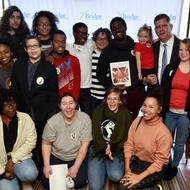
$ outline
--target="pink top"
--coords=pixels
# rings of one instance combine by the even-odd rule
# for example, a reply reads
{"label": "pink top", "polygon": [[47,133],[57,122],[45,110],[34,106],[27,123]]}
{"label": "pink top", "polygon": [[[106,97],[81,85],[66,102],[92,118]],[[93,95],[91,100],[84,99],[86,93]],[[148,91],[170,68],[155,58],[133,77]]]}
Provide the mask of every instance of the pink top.
{"label": "pink top", "polygon": [[187,97],[189,87],[190,79],[190,72],[186,73],[182,73],[179,67],[178,68],[172,81],[171,95],[170,98],[170,108],[176,109],[179,110],[184,110],[185,108]]}
{"label": "pink top", "polygon": [[136,129],[137,125],[139,121],[140,117],[137,117],[133,122],[129,130],[128,136],[128,140],[125,142],[124,147],[124,151],[125,157],[131,157],[132,153],[134,153],[139,159],[145,161],[153,163],[148,167],[148,169],[151,174],[158,172],[162,170],[163,166],[167,164],[170,156],[170,152],[171,146],[173,141],[170,133],[168,129],[163,123],[160,118],[153,119],[155,120],[153,121],[148,121],[142,120],[137,130]]}
{"label": "pink top", "polygon": [[148,47],[146,46],[148,45],[144,44],[136,43],[135,48],[134,46],[134,51],[136,52],[140,52],[141,62],[141,68],[144,69],[153,69],[154,67],[154,57],[153,50],[152,46]]}

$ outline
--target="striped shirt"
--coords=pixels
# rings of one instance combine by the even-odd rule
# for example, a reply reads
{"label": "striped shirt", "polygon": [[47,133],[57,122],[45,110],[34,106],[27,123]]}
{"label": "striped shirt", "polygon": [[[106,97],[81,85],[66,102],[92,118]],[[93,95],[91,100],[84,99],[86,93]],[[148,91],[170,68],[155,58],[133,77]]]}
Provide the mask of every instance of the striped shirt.
{"label": "striped shirt", "polygon": [[105,93],[105,89],[104,87],[97,78],[97,73],[96,75],[97,70],[97,66],[99,57],[101,53],[101,51],[100,53],[97,49],[93,51],[92,56],[92,80],[91,95],[92,96],[98,99],[102,100],[104,97]]}

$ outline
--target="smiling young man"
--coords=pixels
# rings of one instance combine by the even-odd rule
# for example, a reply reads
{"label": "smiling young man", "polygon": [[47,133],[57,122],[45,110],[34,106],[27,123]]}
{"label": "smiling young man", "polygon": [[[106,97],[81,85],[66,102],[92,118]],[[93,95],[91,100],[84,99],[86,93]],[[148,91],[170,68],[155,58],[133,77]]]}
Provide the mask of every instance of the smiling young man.
{"label": "smiling young man", "polygon": [[92,53],[95,48],[95,44],[92,40],[88,40],[88,28],[86,24],[84,23],[78,22],[80,23],[76,23],[73,27],[74,44],[67,44],[66,48],[70,53],[78,58],[80,63],[81,75],[81,81],[80,88],[79,103],[80,109],[90,115],[91,109],[91,96],[90,92],[91,84],[91,77],[92,57]]}
{"label": "smiling young man", "polygon": [[134,48],[135,43],[134,41],[130,36],[126,35],[127,26],[126,23],[123,18],[119,17],[116,17],[111,20],[110,24],[110,28],[114,38],[109,44],[108,46],[103,49],[98,62],[97,71],[97,76],[99,80],[104,86],[106,89],[112,86],[113,86],[110,69],[111,64],[113,63],[116,65],[121,63],[118,62],[123,62],[128,61],[130,70],[131,86],[127,87],[123,85],[119,85],[120,88],[127,91],[126,97],[127,99],[127,106],[128,110],[132,113],[132,119],[136,118],[136,117],[144,99],[144,91],[143,87],[138,79],[138,75],[135,56],[131,53]]}
{"label": "smiling young man", "polygon": [[70,54],[69,51],[65,50],[66,44],[66,36],[64,32],[60,30],[56,30],[53,34],[51,38],[51,43],[53,47],[53,51],[50,53],[51,59],[52,57],[52,62],[55,66],[57,71],[58,79],[59,91],[59,95],[61,95],[65,92],[69,92],[73,94],[78,104],[78,100],[80,91],[80,79],[81,75],[80,70],[80,64],[78,58]]}
{"label": "smiling young man", "polygon": [[58,81],[56,71],[54,65],[47,63],[41,54],[42,50],[42,45],[41,47],[40,41],[37,37],[30,35],[25,39],[25,50],[28,55],[28,59],[24,59],[16,62],[13,68],[11,80],[12,84],[12,88],[16,91],[18,99],[18,110],[28,113],[32,118],[35,123],[35,125],[37,132],[38,139],[37,144],[37,149],[40,153],[41,149],[41,137],[45,123],[46,123],[47,119],[57,111],[58,101]]}

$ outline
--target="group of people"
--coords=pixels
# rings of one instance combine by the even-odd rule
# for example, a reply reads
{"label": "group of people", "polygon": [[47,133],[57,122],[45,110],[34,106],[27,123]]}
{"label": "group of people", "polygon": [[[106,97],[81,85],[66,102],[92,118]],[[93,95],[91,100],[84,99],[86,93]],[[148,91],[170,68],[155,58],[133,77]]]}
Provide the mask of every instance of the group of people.
{"label": "group of people", "polygon": [[[190,116],[190,39],[179,40],[172,32],[172,25],[167,14],[159,14],[154,18],[155,29],[158,39],[153,41],[151,26],[143,25],[138,32],[139,43],[135,43],[133,39],[126,34],[127,28],[125,20],[120,17],[113,18],[110,23],[110,30],[106,28],[99,28],[92,35],[92,40],[88,38],[88,28],[86,24],[81,22],[74,24],[73,28],[74,44],[66,43],[67,35],[57,28],[58,19],[54,14],[48,11],[41,11],[35,14],[33,22],[31,35],[23,16],[19,8],[11,5],[4,13],[0,21],[0,125],[1,135],[0,140],[4,146],[0,146],[0,189],[19,190],[21,181],[24,189],[32,189],[31,182],[38,177],[42,180],[44,187],[49,188],[49,176],[53,173],[51,165],[67,164],[68,168],[67,177],[72,178],[76,189],[84,187],[88,182],[91,190],[101,190],[104,185],[106,176],[117,184],[118,188],[128,190],[155,186],[160,179],[171,180],[177,173],[177,168],[184,152],[184,147],[189,134]],[[123,70],[123,65],[127,65],[125,71],[127,83],[121,82],[115,84],[112,78],[112,68]],[[172,136],[175,140],[172,157],[170,153],[173,141]],[[137,117],[140,109],[143,113],[143,117]]]}

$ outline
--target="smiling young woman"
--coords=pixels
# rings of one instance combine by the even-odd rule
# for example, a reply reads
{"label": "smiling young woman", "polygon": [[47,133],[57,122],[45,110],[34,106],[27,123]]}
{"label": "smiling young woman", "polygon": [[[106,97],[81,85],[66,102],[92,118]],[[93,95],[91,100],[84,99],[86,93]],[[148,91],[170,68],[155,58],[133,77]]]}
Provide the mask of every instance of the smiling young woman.
{"label": "smiling young woman", "polygon": [[43,161],[44,165],[43,170],[44,175],[43,176],[42,181],[45,187],[48,188],[49,184],[48,180],[49,176],[52,172],[51,165],[64,164],[68,164],[68,171],[67,176],[73,179],[75,183],[75,188],[81,188],[86,185],[87,175],[87,161],[86,156],[91,139],[92,141],[91,132],[91,120],[87,114],[76,110],[76,101],[74,95],[66,91],[60,98],[59,106],[61,111],[53,116],[48,120],[43,132],[42,139],[43,137],[42,144],[42,149]]}
{"label": "smiling young woman", "polygon": [[163,74],[162,85],[164,89],[164,96],[165,98],[164,103],[165,123],[172,135],[176,130],[176,138],[174,148],[174,154],[173,158],[171,158],[164,177],[167,180],[171,180],[177,173],[177,167],[183,155],[184,151],[184,146],[188,137],[190,133],[188,129],[190,122],[190,39],[185,39],[181,41],[179,51],[179,59],[171,65],[171,64],[167,66]]}
{"label": "smiling young woman", "polygon": [[93,113],[92,120],[92,128],[93,144],[92,148],[90,152],[90,157],[88,161],[88,177],[90,189],[93,190],[102,189],[104,185],[106,173],[108,174],[108,178],[113,181],[118,183],[122,177],[124,172],[124,168],[123,145],[127,137],[128,131],[130,124],[130,116],[128,111],[126,107],[123,103],[123,95],[121,90],[118,87],[114,86],[106,91],[104,99],[102,104],[98,105],[95,109]]}
{"label": "smiling young woman", "polygon": [[132,124],[129,130],[128,136],[128,140],[124,143],[125,165],[125,173],[121,181],[120,190],[132,190],[134,189],[151,187],[157,184],[157,183],[163,176],[165,166],[169,162],[170,150],[172,143],[172,139],[171,135],[169,131],[162,121],[160,115],[162,108],[162,95],[160,87],[155,87],[151,94],[148,94],[146,98],[142,107],[143,117],[137,117]]}

